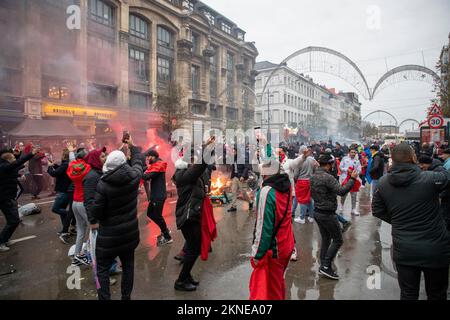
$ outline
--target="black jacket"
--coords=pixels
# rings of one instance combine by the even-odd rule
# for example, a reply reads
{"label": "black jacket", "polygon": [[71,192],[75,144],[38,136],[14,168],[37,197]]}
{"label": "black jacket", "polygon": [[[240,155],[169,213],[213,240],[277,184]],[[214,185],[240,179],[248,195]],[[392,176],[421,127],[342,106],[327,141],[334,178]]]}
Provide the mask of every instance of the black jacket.
{"label": "black jacket", "polygon": [[[167,197],[166,186],[166,173],[165,171],[163,172],[154,172],[144,173],[143,178],[146,182],[150,180],[150,194],[146,195],[148,196],[148,200],[153,201],[158,201],[165,200]],[[158,158],[157,162],[162,162],[162,160]]]}
{"label": "black jacket", "polygon": [[68,161],[63,161],[62,160],[61,165],[54,164],[53,166],[49,166],[47,171],[49,175],[55,178],[55,190],[56,192],[67,193],[68,189],[72,182],[70,178],[68,177],[67,172],[69,161],[67,160]]}
{"label": "black jacket", "polygon": [[139,229],[137,215],[137,201],[139,193],[139,187],[143,172],[143,164],[142,157],[132,147],[131,166],[127,163],[103,175],[98,183],[96,191],[95,200],[90,209],[93,217],[99,221],[99,227],[96,245],[96,252],[97,256],[115,257],[122,253],[126,253],[135,250],[139,243]]}
{"label": "black jacket", "polygon": [[23,165],[33,157],[32,153],[22,157],[12,163],[9,162],[0,158],[0,201],[11,200],[16,199],[18,190],[18,180],[17,180],[20,176],[19,171],[25,167]]}
{"label": "black jacket", "polygon": [[92,224],[96,224],[98,221],[94,218],[93,213],[93,207],[95,203],[95,198],[97,186],[103,174],[103,172],[92,167],[88,174],[84,177],[83,182],[84,204],[88,218],[89,222]]}
{"label": "black jacket", "polygon": [[337,209],[337,195],[342,196],[346,195],[353,188],[355,181],[354,179],[350,179],[345,186],[341,186],[335,177],[334,177],[323,168],[318,168],[311,178],[310,180],[311,184],[311,195],[314,201],[314,205],[315,211],[319,213],[330,214],[335,214]]}
{"label": "black jacket", "polygon": [[177,228],[181,229],[184,224],[187,220],[199,222],[200,224],[203,205],[203,201],[206,194],[206,189],[209,183],[209,178],[206,172],[207,164],[195,164],[189,167],[186,162],[178,161],[176,164],[176,170],[173,179],[177,188],[178,199],[176,206],[176,216]]}
{"label": "black jacket", "polygon": [[373,199],[372,208],[373,215],[392,225],[393,251],[393,259],[396,264],[430,268],[448,267],[450,260],[450,237],[443,218],[440,212],[439,193],[449,187],[450,172],[422,172],[415,164],[394,164],[391,173],[382,178]]}
{"label": "black jacket", "polygon": [[384,156],[380,151],[373,156],[371,166],[369,170],[370,177],[375,180],[379,179],[383,176],[384,172],[384,168],[385,164],[384,160]]}
{"label": "black jacket", "polygon": [[28,167],[30,173],[33,174],[41,174],[43,173],[43,169],[42,160],[45,156],[39,153],[30,159]]}

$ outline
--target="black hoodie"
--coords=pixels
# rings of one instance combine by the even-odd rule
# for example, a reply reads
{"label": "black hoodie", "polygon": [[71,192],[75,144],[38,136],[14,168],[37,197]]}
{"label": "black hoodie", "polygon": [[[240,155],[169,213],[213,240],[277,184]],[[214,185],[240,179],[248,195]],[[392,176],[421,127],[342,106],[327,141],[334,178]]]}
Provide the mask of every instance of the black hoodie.
{"label": "black hoodie", "polygon": [[422,172],[416,164],[394,164],[391,173],[382,178],[373,199],[372,206],[373,215],[392,225],[393,251],[393,259],[395,263],[402,265],[433,268],[447,267],[450,262],[450,238],[443,217],[440,213],[439,193],[448,187],[450,179],[450,172]]}
{"label": "black hoodie", "polygon": [[284,193],[291,192],[291,185],[288,174],[277,174],[270,177],[265,180],[264,181],[262,186],[265,187],[265,186],[269,186],[280,192]]}

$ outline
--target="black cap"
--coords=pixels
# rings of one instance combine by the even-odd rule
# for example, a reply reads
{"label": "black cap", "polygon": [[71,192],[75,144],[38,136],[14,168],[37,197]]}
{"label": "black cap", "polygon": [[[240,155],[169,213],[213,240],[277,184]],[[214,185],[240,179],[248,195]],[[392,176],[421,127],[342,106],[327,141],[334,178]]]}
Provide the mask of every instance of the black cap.
{"label": "black cap", "polygon": [[148,157],[152,156],[158,158],[159,158],[159,156],[158,152],[154,149],[151,149],[147,151],[145,155]]}
{"label": "black cap", "polygon": [[334,159],[330,154],[321,154],[318,160],[319,164],[333,164],[335,160]]}
{"label": "black cap", "polygon": [[374,150],[379,151],[380,150],[378,145],[373,144],[370,146],[370,150]]}
{"label": "black cap", "polygon": [[421,164],[432,164],[433,159],[431,159],[433,158],[427,155],[420,155],[418,159],[418,162]]}

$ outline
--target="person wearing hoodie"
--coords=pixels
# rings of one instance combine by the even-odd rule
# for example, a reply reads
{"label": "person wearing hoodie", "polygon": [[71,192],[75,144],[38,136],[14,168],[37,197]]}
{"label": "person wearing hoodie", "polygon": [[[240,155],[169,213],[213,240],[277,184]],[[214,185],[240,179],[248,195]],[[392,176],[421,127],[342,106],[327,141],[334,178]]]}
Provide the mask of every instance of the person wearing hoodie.
{"label": "person wearing hoodie", "polygon": [[121,151],[113,151],[107,157],[102,169],[103,174],[98,183],[94,202],[91,208],[92,217],[98,221],[98,233],[96,243],[97,274],[100,285],[98,292],[98,300],[110,300],[110,270],[115,262],[116,256],[120,258],[122,269],[121,291],[123,300],[130,300],[133,288],[134,278],[134,253],[140,241],[139,228],[137,216],[137,207],[140,182],[143,175],[143,169],[145,161],[130,137],[127,142],[130,152],[130,165],[127,161],[127,156]]}
{"label": "person wearing hoodie", "polygon": [[373,145],[370,147],[371,159],[372,159],[370,163],[369,174],[370,175],[372,188],[371,187],[372,198],[378,186],[379,180],[384,174],[385,168],[385,163],[384,156],[377,145]]}
{"label": "person wearing hoodie", "polygon": [[79,149],[76,155],[76,160],[70,162],[67,170],[67,174],[72,181],[74,188],[72,208],[75,217],[77,230],[74,259],[73,260],[72,265],[76,266],[83,265],[89,265],[89,260],[83,249],[83,244],[86,237],[89,223],[85,207],[84,206],[83,178],[88,174],[91,169],[90,165],[86,163],[84,159],[88,152],[84,149]]}
{"label": "person wearing hoodie", "polygon": [[56,196],[55,201],[52,208],[52,212],[59,215],[61,220],[62,225],[62,229],[59,233],[59,239],[65,244],[70,244],[69,239],[69,227],[70,223],[66,223],[69,218],[69,214],[67,208],[69,205],[69,192],[68,190],[72,182],[72,181],[67,174],[67,170],[69,165],[69,151],[67,148],[63,150],[62,155],[61,163],[60,165],[49,162],[49,166],[47,170],[48,174],[52,177],[56,179],[55,184],[55,188]]}
{"label": "person wearing hoodie", "polygon": [[284,275],[290,260],[294,247],[294,238],[292,222],[291,201],[292,186],[288,174],[280,174],[280,164],[276,161],[269,161],[261,166],[261,174],[264,180],[262,187],[258,192],[256,198],[256,223],[253,235],[253,240],[251,258],[251,262],[253,270],[250,280],[250,300],[285,300],[285,282]]}
{"label": "person wearing hoodie", "polygon": [[417,300],[419,296],[421,273],[424,272],[426,292],[429,300],[441,299],[446,301],[449,277],[450,253],[450,235],[446,229],[445,221],[440,213],[439,195],[450,187],[450,172],[446,171],[439,172],[427,171],[421,171],[417,164],[417,159],[413,149],[406,142],[396,146],[392,152],[393,166],[391,172],[382,178],[373,199],[372,210],[374,216],[392,225],[393,253],[393,260],[396,265],[402,300]]}
{"label": "person wearing hoodie", "polygon": [[34,148],[27,154],[18,159],[16,159],[11,150],[5,150],[7,149],[0,150],[0,209],[3,213],[6,219],[6,224],[0,234],[0,252],[5,252],[11,250],[7,245],[9,240],[20,223],[17,200],[19,171],[23,168],[25,163],[31,159],[37,154],[38,150]]}
{"label": "person wearing hoodie", "polygon": [[311,179],[311,195],[314,200],[315,217],[322,239],[321,243],[320,260],[321,265],[319,269],[319,273],[324,276],[334,280],[339,280],[339,275],[332,269],[332,263],[339,250],[343,243],[342,232],[336,213],[337,207],[337,196],[344,196],[351,191],[358,176],[358,173],[355,169],[351,174],[350,178],[343,187],[330,173],[335,159],[329,154],[322,154],[318,160],[320,166],[313,175]]}
{"label": "person wearing hoodie", "polygon": [[148,218],[155,222],[160,229],[161,233],[157,238],[157,246],[162,246],[173,242],[171,235],[163,216],[163,208],[167,197],[166,188],[166,177],[167,163],[161,160],[157,151],[152,149],[146,152],[146,157],[147,155],[149,165],[143,176],[143,181],[150,181],[150,191],[148,195],[149,204],[148,205],[147,214]]}
{"label": "person wearing hoodie", "polygon": [[[208,166],[204,159],[197,161],[194,150],[192,150],[190,159],[185,151],[183,158],[176,161],[175,166],[176,170],[172,179],[176,185],[178,197],[176,205],[176,218],[177,228],[182,231],[185,240],[183,266],[181,271],[174,285],[175,290],[182,291],[195,291],[199,283],[192,276],[191,271],[201,252],[201,221],[204,199],[207,194],[207,188],[209,184],[209,177],[206,171]],[[215,142],[215,138],[210,138],[205,146],[210,149]]]}
{"label": "person wearing hoodie", "polygon": [[94,218],[92,210],[95,201],[95,197],[97,185],[101,178],[103,174],[102,170],[107,156],[106,152],[106,148],[92,150],[85,158],[86,163],[90,165],[91,169],[83,179],[83,199],[84,205],[89,222],[92,229],[98,229],[98,221]]}

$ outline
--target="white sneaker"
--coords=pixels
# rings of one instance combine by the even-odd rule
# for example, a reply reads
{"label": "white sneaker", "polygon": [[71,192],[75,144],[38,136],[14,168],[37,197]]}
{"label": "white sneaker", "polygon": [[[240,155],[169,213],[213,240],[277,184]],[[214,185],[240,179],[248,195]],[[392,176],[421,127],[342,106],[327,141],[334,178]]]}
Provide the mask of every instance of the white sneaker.
{"label": "white sneaker", "polygon": [[301,224],[305,224],[306,221],[304,220],[306,219],[296,218],[295,217],[294,222]]}
{"label": "white sneaker", "polygon": [[313,223],[314,221],[314,219],[310,217],[308,217],[308,222]]}
{"label": "white sneaker", "polygon": [[10,250],[9,246],[8,248],[6,244],[1,244],[0,247],[0,252],[6,252]]}
{"label": "white sneaker", "polygon": [[360,213],[358,211],[354,210],[352,210],[351,214],[355,216],[360,216]]}

